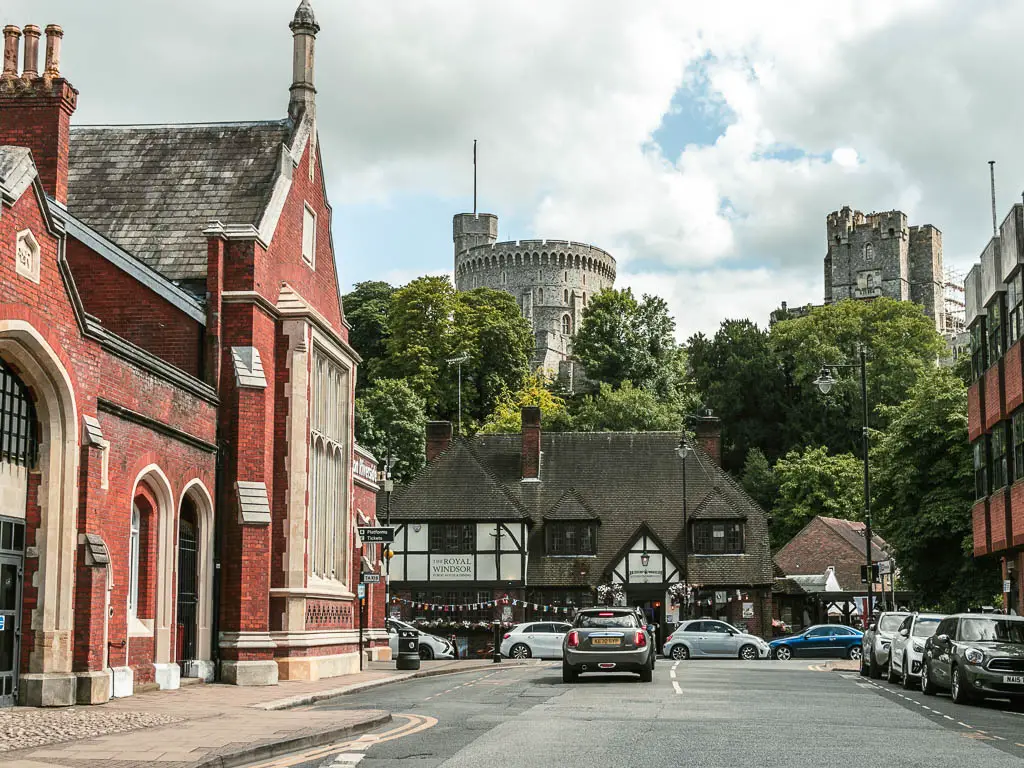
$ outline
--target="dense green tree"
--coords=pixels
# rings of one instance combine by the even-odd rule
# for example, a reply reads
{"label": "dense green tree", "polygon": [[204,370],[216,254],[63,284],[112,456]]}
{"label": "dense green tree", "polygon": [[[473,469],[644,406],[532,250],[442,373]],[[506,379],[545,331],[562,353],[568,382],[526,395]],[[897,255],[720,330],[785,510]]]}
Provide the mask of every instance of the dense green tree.
{"label": "dense green tree", "polygon": [[626,381],[632,382],[636,387],[666,394],[680,387],[679,374],[682,367],[682,352],[674,338],[675,322],[669,314],[666,302],[659,297],[645,295],[638,301],[628,287],[622,290],[608,289],[593,296],[583,311],[581,321],[573,340],[573,353],[591,379],[618,387]]}
{"label": "dense green tree", "polygon": [[893,549],[903,585],[917,593],[925,605],[948,611],[960,610],[987,601],[1000,589],[998,569],[987,563],[973,560],[971,507],[974,500],[971,450],[967,430],[966,386],[953,370],[935,367],[918,378],[905,401],[882,409],[889,426],[872,451],[874,514],[877,529]]}
{"label": "dense green tree", "polygon": [[627,380],[617,389],[607,384],[601,384],[598,393],[581,397],[573,407],[573,428],[578,431],[682,431],[686,414],[692,411],[692,403],[684,396],[668,398],[660,396],[652,391],[634,386]]}
{"label": "dense green tree", "polygon": [[757,448],[772,462],[798,442],[786,427],[787,395],[784,370],[769,341],[769,334],[748,320],[724,320],[711,340],[700,333],[690,338],[687,346],[692,380],[703,405],[710,408],[723,422],[723,466],[738,473],[752,448]]}
{"label": "dense green tree", "polygon": [[384,461],[390,452],[393,460],[393,476],[397,483],[407,482],[425,464],[425,426],[427,420],[424,401],[405,380],[381,378],[376,380],[356,398],[355,407],[357,442],[372,452],[379,460]]}
{"label": "dense green tree", "polygon": [[380,281],[357,282],[352,291],[343,296],[343,304],[345,317],[351,327],[349,333],[349,341],[363,359],[356,388],[362,390],[372,381],[375,371],[385,354],[386,341],[389,334],[389,312],[391,299],[396,289],[388,283]]}
{"label": "dense green tree", "polygon": [[775,463],[774,472],[778,482],[778,495],[772,511],[773,519],[771,534],[772,546],[777,549],[786,543],[816,515],[853,520],[862,518],[863,496],[863,461],[850,454],[831,455],[825,447],[811,447],[801,451],[792,451]]}
{"label": "dense green tree", "polygon": [[523,387],[516,391],[507,391],[500,396],[494,409],[481,428],[482,433],[517,433],[521,431],[521,409],[527,406],[538,406],[541,410],[541,420],[543,431],[565,431],[571,428],[571,418],[564,400],[552,392],[549,383],[539,373],[528,377]]}
{"label": "dense green tree", "polygon": [[766,511],[770,513],[774,507],[779,491],[779,484],[775,471],[761,450],[753,447],[749,452],[745,461],[741,478],[741,484],[750,496]]}

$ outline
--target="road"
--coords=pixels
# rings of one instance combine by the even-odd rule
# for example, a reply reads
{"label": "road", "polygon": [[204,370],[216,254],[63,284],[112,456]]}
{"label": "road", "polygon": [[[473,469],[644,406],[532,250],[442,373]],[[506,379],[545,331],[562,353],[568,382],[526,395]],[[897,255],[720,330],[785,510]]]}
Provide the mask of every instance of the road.
{"label": "road", "polygon": [[850,673],[822,671],[816,662],[660,661],[652,684],[643,684],[634,676],[582,677],[578,684],[562,685],[558,663],[535,662],[525,666],[413,680],[318,704],[315,709],[384,708],[395,712],[394,722],[371,735],[253,765],[249,768],[320,768],[357,765],[361,768],[487,768],[618,767],[773,768],[847,768],[851,765],[942,766],[1001,768],[1024,764],[1024,707],[1011,708],[1004,702],[978,707],[955,706],[948,697],[927,697]]}

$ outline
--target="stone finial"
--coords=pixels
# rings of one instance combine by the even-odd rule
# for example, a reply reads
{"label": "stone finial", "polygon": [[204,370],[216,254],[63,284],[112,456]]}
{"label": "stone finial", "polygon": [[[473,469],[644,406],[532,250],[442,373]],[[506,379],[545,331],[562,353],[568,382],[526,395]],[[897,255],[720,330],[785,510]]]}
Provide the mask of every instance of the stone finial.
{"label": "stone finial", "polygon": [[316,34],[321,30],[317,23],[309,0],[302,0],[289,27],[293,33],[293,81],[291,86],[288,113],[290,118],[297,121],[303,113],[313,114],[315,107],[314,64]]}
{"label": "stone finial", "polygon": [[302,0],[289,27],[294,32],[301,28],[304,31],[310,31],[314,34],[319,32],[320,28],[316,20],[314,12],[309,0]]}
{"label": "stone finial", "polygon": [[47,37],[46,44],[45,62],[44,75],[48,77],[60,77],[60,64],[61,42],[64,34],[61,27],[54,24],[50,24],[44,29]]}
{"label": "stone finial", "polygon": [[18,27],[13,25],[8,25],[3,28],[4,40],[3,69],[3,79],[18,78],[19,42],[22,33]]}
{"label": "stone finial", "polygon": [[38,60],[39,42],[42,32],[38,26],[34,25],[27,25],[23,28],[24,40],[23,68],[22,77],[25,79],[33,79],[39,77],[38,66]]}

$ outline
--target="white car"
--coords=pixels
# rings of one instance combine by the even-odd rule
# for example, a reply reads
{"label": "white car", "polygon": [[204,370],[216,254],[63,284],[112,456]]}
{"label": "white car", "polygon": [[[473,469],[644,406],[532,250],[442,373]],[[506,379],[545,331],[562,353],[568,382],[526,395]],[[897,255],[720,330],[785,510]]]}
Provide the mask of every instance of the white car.
{"label": "white car", "polygon": [[504,634],[500,649],[502,656],[517,659],[537,658],[552,659],[562,659],[563,638],[571,629],[571,625],[563,622],[529,622],[517,625]]}
{"label": "white car", "polygon": [[[422,660],[441,659],[455,659],[455,648],[449,640],[420,631],[419,642],[419,655]],[[387,619],[387,626],[389,637],[389,644],[394,658],[398,656],[398,629],[417,630],[414,626],[396,619]]]}
{"label": "white car", "polygon": [[768,657],[771,651],[769,644],[759,637],[746,633],[735,627],[722,621],[706,619],[684,621],[667,637],[663,649],[663,655],[667,658],[678,660],[701,657],[737,658],[747,660],[763,659]]}
{"label": "white car", "polygon": [[920,677],[923,653],[925,641],[934,634],[938,625],[945,616],[941,614],[927,613],[915,613],[905,618],[896,632],[891,646],[887,679],[891,684],[900,680],[905,688],[912,689],[917,687],[915,680]]}

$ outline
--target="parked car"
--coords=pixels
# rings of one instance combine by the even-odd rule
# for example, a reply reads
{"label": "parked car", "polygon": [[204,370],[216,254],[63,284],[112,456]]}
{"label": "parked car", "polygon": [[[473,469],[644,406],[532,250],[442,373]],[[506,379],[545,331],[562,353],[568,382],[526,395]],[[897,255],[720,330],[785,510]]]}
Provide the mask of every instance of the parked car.
{"label": "parked car", "polygon": [[517,625],[504,634],[500,649],[501,655],[507,658],[524,659],[533,657],[549,659],[560,659],[562,655],[562,646],[565,635],[571,628],[570,624],[562,622],[530,622]]}
{"label": "parked car", "polygon": [[864,676],[869,676],[873,679],[878,679],[889,666],[890,650],[892,642],[900,626],[909,615],[907,611],[890,611],[879,614],[868,626],[864,634],[862,642],[862,654],[860,662],[860,673]]}
{"label": "parked car", "polygon": [[903,621],[892,642],[887,677],[888,682],[894,683],[900,680],[905,688],[912,689],[915,680],[920,676],[922,654],[926,640],[934,634],[938,625],[945,615],[930,613],[914,613]]}
{"label": "parked car", "polygon": [[752,660],[768,657],[771,649],[768,643],[759,637],[746,633],[731,625],[717,620],[702,619],[684,621],[667,637],[663,650],[663,656],[677,660],[702,657],[737,658]]}
{"label": "parked car", "polygon": [[825,658],[832,657],[843,657],[853,660],[860,660],[863,633],[856,629],[842,625],[826,624],[813,626],[799,634],[773,640],[769,644],[772,650],[772,656],[776,659],[784,661],[796,656]]}
{"label": "parked car", "polygon": [[652,682],[656,651],[653,636],[636,612],[628,608],[594,608],[581,610],[574,618],[571,629],[565,636],[562,652],[563,663],[562,672],[563,682],[576,682],[580,673],[605,672],[637,672],[643,682]]}
{"label": "parked car", "polygon": [[987,697],[1024,699],[1024,617],[1007,616],[996,614],[957,614],[943,619],[938,625],[934,635],[925,641],[921,672],[921,690],[930,695],[941,689],[951,691],[954,702],[962,704]]}
{"label": "parked car", "polygon": [[[419,655],[422,660],[441,659],[455,659],[455,648],[450,640],[420,631],[419,640]],[[395,619],[388,619],[386,624],[389,634],[389,645],[394,656],[398,654],[398,629],[416,630],[415,627],[403,621]]]}

